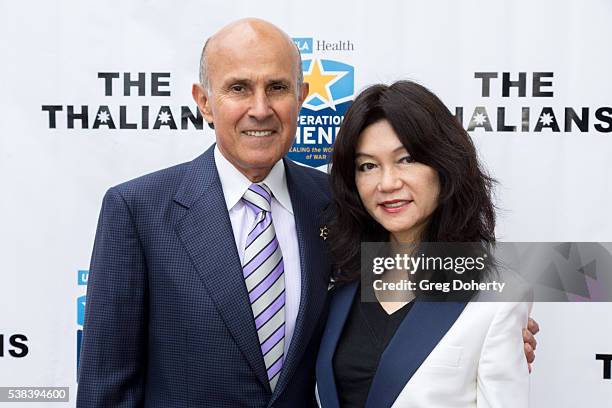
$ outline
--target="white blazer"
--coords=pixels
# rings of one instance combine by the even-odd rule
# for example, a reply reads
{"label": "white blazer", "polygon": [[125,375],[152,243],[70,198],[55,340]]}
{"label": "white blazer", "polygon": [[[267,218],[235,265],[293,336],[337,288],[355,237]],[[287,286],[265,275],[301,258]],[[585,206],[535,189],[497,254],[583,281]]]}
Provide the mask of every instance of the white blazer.
{"label": "white blazer", "polygon": [[[417,300],[383,353],[369,391],[366,408],[400,407],[405,408],[454,408],[465,407],[520,408],[528,406],[529,392],[529,376],[522,338],[522,328],[526,327],[530,306],[528,302],[425,302]],[[338,288],[333,295],[330,306],[330,313],[317,359],[317,400],[322,408],[338,408],[339,404],[333,372],[332,359],[357,288],[357,283]]]}

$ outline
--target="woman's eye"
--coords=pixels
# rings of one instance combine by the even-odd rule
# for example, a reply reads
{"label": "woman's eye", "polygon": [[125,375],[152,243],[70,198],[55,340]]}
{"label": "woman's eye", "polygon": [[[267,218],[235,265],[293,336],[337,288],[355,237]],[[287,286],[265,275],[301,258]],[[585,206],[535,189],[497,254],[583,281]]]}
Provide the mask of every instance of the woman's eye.
{"label": "woman's eye", "polygon": [[410,156],[408,155],[403,157],[398,161],[401,163],[405,163],[410,164],[408,163],[413,163],[416,161]]}
{"label": "woman's eye", "polygon": [[358,171],[362,171],[360,172],[371,170],[375,168],[376,166],[376,165],[372,163],[367,162],[358,166]]}

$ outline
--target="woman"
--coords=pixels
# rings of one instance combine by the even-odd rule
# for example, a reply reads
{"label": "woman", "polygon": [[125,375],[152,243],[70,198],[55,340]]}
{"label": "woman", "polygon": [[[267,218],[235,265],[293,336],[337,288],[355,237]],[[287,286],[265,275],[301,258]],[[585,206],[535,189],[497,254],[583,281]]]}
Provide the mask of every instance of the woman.
{"label": "woman", "polygon": [[[400,81],[390,86],[376,85],[367,89],[357,97],[347,113],[334,146],[331,177],[336,217],[329,230],[330,251],[335,262],[334,289],[330,306],[330,313],[317,360],[317,392],[321,407],[522,407],[528,404],[528,368],[523,351],[522,328],[527,325],[528,307],[526,303],[435,302],[424,301],[412,291],[409,298],[390,301],[376,293],[375,302],[361,302],[361,291],[367,296],[371,290],[360,275],[360,246],[362,242],[386,242],[401,244],[475,242],[486,246],[494,241],[495,214],[491,198],[492,181],[481,169],[470,137],[439,99],[424,87],[410,81]],[[393,282],[410,275],[405,271],[394,269],[383,274],[381,281]]]}

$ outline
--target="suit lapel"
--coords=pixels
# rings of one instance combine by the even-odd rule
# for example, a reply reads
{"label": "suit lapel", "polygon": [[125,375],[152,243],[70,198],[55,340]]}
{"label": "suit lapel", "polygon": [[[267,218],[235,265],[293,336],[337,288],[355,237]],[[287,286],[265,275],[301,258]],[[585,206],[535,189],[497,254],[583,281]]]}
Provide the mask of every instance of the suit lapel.
{"label": "suit lapel", "polygon": [[175,201],[189,209],[177,225],[176,230],[179,238],[190,257],[208,293],[213,300],[228,329],[259,379],[265,387],[270,388],[257,334],[251,312],[251,308],[234,239],[233,232],[222,189],[214,161],[213,147],[192,162],[191,167],[175,196]]}
{"label": "suit lapel", "polygon": [[417,300],[399,327],[382,355],[375,375],[372,382],[366,403],[366,408],[390,407],[394,402],[406,384],[434,348],[454,323],[466,306],[466,302],[426,302]]}
{"label": "suit lapel", "polygon": [[312,333],[319,321],[319,317],[325,305],[330,268],[329,262],[324,255],[325,251],[324,242],[320,237],[320,225],[321,213],[326,202],[324,197],[317,197],[312,193],[321,190],[321,186],[311,185],[310,177],[301,177],[302,171],[298,165],[286,159],[284,162],[286,171],[288,188],[293,208],[299,249],[301,270],[301,299],[294,331],[291,342],[284,361],[282,371],[271,401],[270,406],[282,392],[290,380],[306,349],[311,340]]}
{"label": "suit lapel", "polygon": [[316,367],[317,385],[321,406],[327,408],[339,408],[339,404],[338,395],[333,370],[333,359],[337,346],[340,337],[358,287],[358,282],[355,282],[336,289],[331,301],[329,314],[325,331],[322,338]]}

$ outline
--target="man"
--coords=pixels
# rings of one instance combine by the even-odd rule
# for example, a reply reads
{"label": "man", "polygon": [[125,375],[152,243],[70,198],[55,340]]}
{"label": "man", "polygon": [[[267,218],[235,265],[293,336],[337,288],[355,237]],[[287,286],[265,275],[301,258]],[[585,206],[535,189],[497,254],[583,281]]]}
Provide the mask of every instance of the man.
{"label": "man", "polygon": [[202,54],[201,83],[193,86],[193,96],[206,121],[215,129],[217,144],[193,161],[138,178],[110,189],[104,197],[90,269],[77,401],[78,407],[156,406],[257,407],[290,407],[311,406],[314,402],[314,362],[326,314],[325,307],[330,267],[320,233],[320,214],[329,201],[326,175],[283,159],[294,139],[300,106],[308,94],[308,85],[302,83],[300,54],[288,36],[273,25],[260,20],[248,19],[229,24],[209,39]]}

